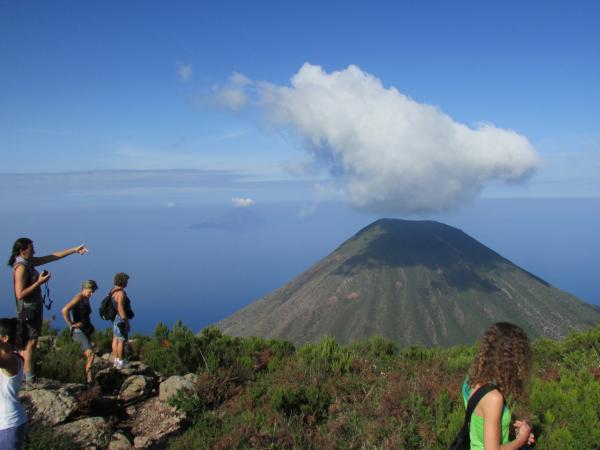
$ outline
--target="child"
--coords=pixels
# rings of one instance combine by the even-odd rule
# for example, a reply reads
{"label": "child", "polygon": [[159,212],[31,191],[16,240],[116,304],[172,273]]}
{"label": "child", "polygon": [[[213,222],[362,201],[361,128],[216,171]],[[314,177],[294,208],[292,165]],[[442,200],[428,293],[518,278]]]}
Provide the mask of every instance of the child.
{"label": "child", "polygon": [[1,318],[0,323],[0,449],[17,450],[22,448],[26,434],[27,418],[25,411],[18,398],[18,393],[24,371],[24,364],[22,358],[14,352],[14,346],[17,333],[18,319]]}

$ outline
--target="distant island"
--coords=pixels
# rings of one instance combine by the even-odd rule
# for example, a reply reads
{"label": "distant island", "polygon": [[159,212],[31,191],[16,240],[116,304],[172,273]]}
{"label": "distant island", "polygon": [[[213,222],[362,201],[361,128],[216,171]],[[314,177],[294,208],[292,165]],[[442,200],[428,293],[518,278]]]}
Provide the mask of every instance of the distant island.
{"label": "distant island", "polygon": [[239,336],[277,337],[290,340],[297,344],[318,341],[328,334],[343,344],[374,336],[382,336],[402,346],[472,344],[492,322],[511,321],[526,329],[532,337],[562,338],[573,331],[585,329],[600,323],[600,308],[583,302],[521,268],[458,229],[438,222],[381,219],[364,228],[326,257],[284,286],[216,324],[224,333]]}

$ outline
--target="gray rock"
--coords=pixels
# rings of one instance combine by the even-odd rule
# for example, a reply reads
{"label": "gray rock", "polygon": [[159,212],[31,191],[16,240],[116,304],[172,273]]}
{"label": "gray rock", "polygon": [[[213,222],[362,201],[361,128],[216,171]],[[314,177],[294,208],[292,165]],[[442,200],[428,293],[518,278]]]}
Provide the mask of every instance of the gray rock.
{"label": "gray rock", "polygon": [[78,402],[72,393],[64,387],[53,389],[46,389],[40,388],[27,391],[21,391],[19,396],[25,407],[32,422],[40,422],[52,426],[62,423],[70,417],[78,408]]}
{"label": "gray rock", "polygon": [[159,445],[165,442],[170,437],[179,432],[182,428],[186,420],[185,415],[174,408],[168,406],[161,402],[155,396],[137,405],[137,411],[131,418],[130,424],[132,435],[135,435],[134,442],[134,448],[145,448]]}
{"label": "gray rock", "polygon": [[95,447],[105,448],[108,444],[111,438],[112,430],[111,425],[103,417],[91,417],[74,421],[66,424],[60,425],[55,428],[56,432],[67,435],[84,448]]}
{"label": "gray rock", "polygon": [[119,396],[120,400],[127,402],[136,399],[140,399],[152,392],[154,381],[152,378],[144,375],[132,375],[125,380],[121,388]]}
{"label": "gray rock", "polygon": [[134,448],[130,441],[123,433],[117,432],[112,437],[108,446],[108,450],[130,450]]}
{"label": "gray rock", "polygon": [[195,387],[195,383],[197,376],[194,374],[189,374],[185,376],[177,376],[177,375],[169,377],[169,378],[161,383],[159,387],[159,400],[166,403],[175,396],[178,391],[182,389],[192,392],[196,390]]}

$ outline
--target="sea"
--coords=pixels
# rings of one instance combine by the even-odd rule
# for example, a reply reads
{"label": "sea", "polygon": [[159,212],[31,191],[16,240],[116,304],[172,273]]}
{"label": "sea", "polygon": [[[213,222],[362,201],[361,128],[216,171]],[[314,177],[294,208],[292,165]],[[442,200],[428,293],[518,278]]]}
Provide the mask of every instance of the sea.
{"label": "sea", "polygon": [[[355,210],[342,203],[267,203],[241,208],[218,204],[176,205],[135,205],[62,207],[57,204],[47,208],[4,210],[0,222],[0,252],[4,252],[4,269],[0,269],[0,317],[14,316],[14,299],[11,269],[6,265],[14,240],[24,236],[33,239],[38,256],[84,243],[90,251],[85,256],[73,255],[45,266],[53,275],[49,284],[53,307],[44,314],[58,330],[65,325],[59,310],[79,291],[82,280],[95,279],[100,287],[92,299],[94,323],[101,329],[110,325],[98,317],[96,307],[112,285],[112,277],[117,271],[130,274],[128,290],[136,316],[132,324],[132,332],[151,333],[159,321],[171,326],[179,319],[196,333],[292,280],[364,227],[383,216]],[[597,278],[600,261],[600,199],[481,199],[454,212],[396,217],[414,220],[437,220],[457,227],[518,265],[555,286],[588,302],[600,305],[600,288]]]}

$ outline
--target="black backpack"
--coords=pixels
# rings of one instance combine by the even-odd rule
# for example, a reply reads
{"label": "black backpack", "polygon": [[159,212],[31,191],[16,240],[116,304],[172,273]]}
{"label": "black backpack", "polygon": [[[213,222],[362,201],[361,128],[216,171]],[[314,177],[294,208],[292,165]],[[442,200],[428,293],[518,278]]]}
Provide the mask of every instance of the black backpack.
{"label": "black backpack", "polygon": [[99,309],[99,313],[100,317],[104,320],[114,321],[117,314],[117,311],[112,300],[112,290],[102,299]]}
{"label": "black backpack", "polygon": [[[101,318],[105,320],[114,321],[114,320],[118,313],[113,301],[112,296],[116,291],[111,290],[103,299],[100,305],[99,310],[99,314]],[[131,308],[130,300],[125,293],[125,298],[124,307],[127,319],[132,319],[136,316]]]}
{"label": "black backpack", "polygon": [[498,386],[494,384],[487,384],[482,386],[472,395],[467,404],[464,423],[461,429],[451,445],[449,450],[470,450],[470,422],[472,414],[482,397],[491,391],[498,389]]}

